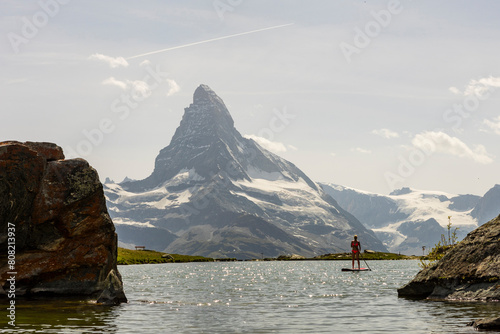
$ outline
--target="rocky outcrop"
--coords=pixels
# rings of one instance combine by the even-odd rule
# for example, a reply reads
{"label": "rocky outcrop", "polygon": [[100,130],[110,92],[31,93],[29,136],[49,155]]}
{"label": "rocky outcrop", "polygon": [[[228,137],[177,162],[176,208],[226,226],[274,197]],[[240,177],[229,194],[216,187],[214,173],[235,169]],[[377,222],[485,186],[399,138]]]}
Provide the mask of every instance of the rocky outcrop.
{"label": "rocky outcrop", "polygon": [[[103,303],[112,304],[126,301],[116,263],[117,251],[117,238],[113,224],[108,214],[102,185],[99,180],[97,172],[83,159],[64,160],[64,155],[61,148],[52,143],[12,142],[0,142],[0,296],[5,295],[10,286],[8,280],[15,271],[15,296],[85,296]],[[9,263],[7,257],[14,249],[15,245],[15,264]]]}
{"label": "rocky outcrop", "polygon": [[499,330],[500,328],[500,318],[486,318],[474,321],[473,321],[468,324],[468,326],[472,326],[474,329],[479,330]]}
{"label": "rocky outcrop", "polygon": [[472,301],[500,301],[500,216],[469,233],[465,239],[452,249],[437,263],[419,272],[413,280],[398,290],[398,295],[402,297]]}

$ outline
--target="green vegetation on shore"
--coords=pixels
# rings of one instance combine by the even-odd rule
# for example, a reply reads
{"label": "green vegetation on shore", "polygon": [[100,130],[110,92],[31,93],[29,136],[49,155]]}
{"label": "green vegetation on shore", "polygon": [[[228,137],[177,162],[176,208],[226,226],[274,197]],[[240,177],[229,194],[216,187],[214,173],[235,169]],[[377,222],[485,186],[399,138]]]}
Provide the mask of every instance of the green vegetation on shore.
{"label": "green vegetation on shore", "polygon": [[423,269],[427,268],[438,262],[447,252],[459,244],[457,234],[458,227],[452,230],[451,216],[448,217],[449,222],[447,226],[448,234],[448,238],[443,234],[441,235],[441,239],[431,250],[428,255],[420,258],[419,266]]}
{"label": "green vegetation on shore", "polygon": [[215,259],[199,256],[194,256],[174,254],[168,254],[156,251],[150,250],[131,250],[119,247],[118,250],[117,265],[142,264],[167,263],[202,262],[213,262]]}
{"label": "green vegetation on shore", "polygon": [[[118,248],[117,265],[142,264],[169,263],[204,262],[236,261],[237,260],[232,258],[226,259],[217,259],[200,256],[181,255],[177,254],[171,254],[150,250],[131,250],[123,248]],[[294,256],[289,256],[283,255],[276,258],[265,258],[264,261],[274,261],[307,260],[311,261],[318,260],[351,260],[352,258],[350,253],[339,253],[335,254],[328,254],[317,256],[313,258],[302,258]],[[401,260],[416,259],[419,257],[401,255],[392,253],[375,252],[373,253],[363,253],[361,258],[367,260]]]}

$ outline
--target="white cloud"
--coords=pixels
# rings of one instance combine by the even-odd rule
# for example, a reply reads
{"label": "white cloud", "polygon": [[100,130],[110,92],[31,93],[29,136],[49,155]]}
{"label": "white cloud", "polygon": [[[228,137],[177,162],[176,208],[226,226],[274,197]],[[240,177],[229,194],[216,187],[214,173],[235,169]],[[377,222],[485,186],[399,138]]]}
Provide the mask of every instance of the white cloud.
{"label": "white cloud", "polygon": [[112,68],[116,68],[121,66],[126,67],[130,64],[122,57],[112,57],[97,53],[90,56],[89,59],[94,59],[106,62]]}
{"label": "white cloud", "polygon": [[169,88],[166,95],[169,96],[171,96],[179,92],[180,91],[180,87],[174,80],[170,79],[166,79],[167,82],[169,86]]}
{"label": "white cloud", "polygon": [[437,152],[474,160],[476,162],[483,164],[488,164],[494,162],[483,145],[478,145],[473,149],[472,149],[459,139],[448,135],[446,133],[440,132],[427,131],[416,135],[411,142],[416,148],[420,149],[429,154],[430,153]]}
{"label": "white cloud", "polygon": [[140,80],[136,80],[134,81],[126,81],[129,85],[131,90],[131,94],[137,98],[145,98],[149,97],[152,93],[150,88],[148,84],[145,82]]}
{"label": "white cloud", "polygon": [[369,150],[364,149],[359,147],[351,149],[352,152],[356,152],[364,154],[369,154],[373,153]]}
{"label": "white cloud", "polygon": [[493,119],[493,121],[488,120],[484,120],[484,124],[485,124],[490,128],[497,134],[500,135],[500,116],[497,116],[497,117]]}
{"label": "white cloud", "polygon": [[297,151],[298,149],[298,148],[292,145],[287,145],[289,149],[293,151]]}
{"label": "white cloud", "polygon": [[272,152],[277,154],[282,153],[287,151],[286,147],[283,143],[279,142],[274,142],[269,140],[265,138],[254,135],[244,135],[245,138],[251,139],[258,143],[259,145],[268,150]]}
{"label": "white cloud", "polygon": [[454,87],[449,87],[449,91],[454,94],[467,96],[474,95],[480,97],[482,97],[492,90],[494,88],[500,88],[500,77],[495,77],[489,76],[491,77],[486,77],[478,79],[473,79],[468,83],[463,92],[461,92],[458,88]]}
{"label": "white cloud", "polygon": [[128,89],[127,88],[127,83],[122,81],[120,81],[114,78],[115,77],[111,77],[107,79],[105,79],[102,83],[102,84],[107,85],[113,85],[118,87],[124,90]]}
{"label": "white cloud", "polygon": [[151,66],[151,61],[147,60],[142,61],[139,65],[139,66],[143,67],[141,66]]}
{"label": "white cloud", "polygon": [[399,134],[398,133],[385,128],[381,129],[375,130],[374,129],[371,133],[382,137],[388,139],[394,138],[398,138],[399,136]]}
{"label": "white cloud", "polygon": [[146,82],[139,80],[132,81],[130,80],[122,81],[118,80],[113,77],[104,80],[101,84],[108,85],[113,85],[118,87],[124,90],[130,90],[131,94],[135,96],[138,99],[145,98],[149,97],[152,93],[150,87]]}

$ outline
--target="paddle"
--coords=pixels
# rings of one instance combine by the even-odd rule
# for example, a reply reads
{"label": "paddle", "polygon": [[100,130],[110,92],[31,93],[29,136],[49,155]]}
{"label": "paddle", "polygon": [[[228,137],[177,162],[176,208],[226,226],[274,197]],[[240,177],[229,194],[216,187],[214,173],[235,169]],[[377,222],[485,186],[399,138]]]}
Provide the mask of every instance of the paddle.
{"label": "paddle", "polygon": [[365,259],[361,256],[361,252],[360,251],[360,256],[367,266],[370,271],[371,271],[371,269]]}

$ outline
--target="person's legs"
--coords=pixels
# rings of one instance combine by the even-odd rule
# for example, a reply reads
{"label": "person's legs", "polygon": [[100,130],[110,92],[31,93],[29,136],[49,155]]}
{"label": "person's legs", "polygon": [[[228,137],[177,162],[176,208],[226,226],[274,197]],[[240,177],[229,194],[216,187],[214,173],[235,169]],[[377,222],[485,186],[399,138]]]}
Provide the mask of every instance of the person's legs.
{"label": "person's legs", "polygon": [[352,269],[354,269],[355,254],[356,253],[352,252]]}
{"label": "person's legs", "polygon": [[360,263],[359,256],[359,252],[357,253],[356,254],[358,266],[358,269],[360,269]]}

